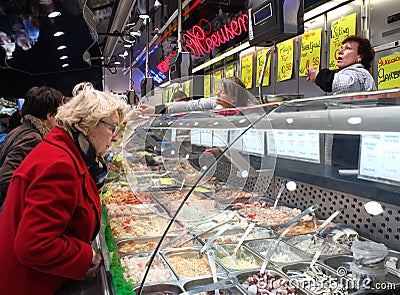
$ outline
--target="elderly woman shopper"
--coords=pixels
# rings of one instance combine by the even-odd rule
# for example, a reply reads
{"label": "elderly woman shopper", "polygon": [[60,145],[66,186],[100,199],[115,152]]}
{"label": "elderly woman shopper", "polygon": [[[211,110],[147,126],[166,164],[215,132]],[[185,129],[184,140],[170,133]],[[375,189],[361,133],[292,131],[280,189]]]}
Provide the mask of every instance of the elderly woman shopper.
{"label": "elderly woman shopper", "polygon": [[368,39],[361,36],[349,36],[343,40],[341,48],[338,53],[338,66],[339,70],[322,69],[320,72],[312,68],[307,68],[307,81],[315,82],[323,91],[330,92],[337,94],[353,92],[358,92],[376,90],[376,86],[373,78],[370,73],[371,65],[375,55],[374,51]]}
{"label": "elderly woman shopper", "polygon": [[56,125],[36,148],[32,150],[14,173],[0,218],[0,289],[5,294],[38,294],[42,295],[53,294],[69,279],[80,280],[101,261],[90,245],[100,228],[101,206],[98,190],[102,185],[107,173],[107,169],[102,156],[110,146],[112,142],[117,140],[119,126],[124,121],[127,104],[109,93],[97,91],[89,84],[80,87],[80,92],[68,102],[60,107],[55,118]]}

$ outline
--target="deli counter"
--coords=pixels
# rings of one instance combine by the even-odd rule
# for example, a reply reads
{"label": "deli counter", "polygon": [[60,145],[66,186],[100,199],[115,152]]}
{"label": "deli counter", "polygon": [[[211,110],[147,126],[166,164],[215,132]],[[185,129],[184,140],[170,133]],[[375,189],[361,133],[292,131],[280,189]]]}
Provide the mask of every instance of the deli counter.
{"label": "deli counter", "polygon": [[140,115],[126,124],[121,146],[113,151],[109,179],[101,195],[104,206],[103,226],[101,238],[105,269],[112,281],[112,292],[116,294],[282,294],[398,294],[400,287],[400,172],[400,105],[400,91],[393,90],[287,101],[281,104],[261,105],[240,109],[157,116]]}

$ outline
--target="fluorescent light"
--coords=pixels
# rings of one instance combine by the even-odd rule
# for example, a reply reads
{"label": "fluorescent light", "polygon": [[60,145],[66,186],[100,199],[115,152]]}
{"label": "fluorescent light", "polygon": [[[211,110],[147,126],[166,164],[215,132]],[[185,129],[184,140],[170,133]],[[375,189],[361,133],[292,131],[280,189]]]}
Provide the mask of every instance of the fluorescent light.
{"label": "fluorescent light", "polygon": [[139,31],[134,31],[129,33],[131,34],[129,35],[134,36],[141,36],[141,32]]}
{"label": "fluorescent light", "polygon": [[66,63],[61,66],[64,68],[70,66],[68,65],[70,64]]}
{"label": "fluorescent light", "polygon": [[116,65],[120,65],[122,63],[118,61],[117,61],[113,63]]}
{"label": "fluorescent light", "polygon": [[60,50],[65,49],[68,47],[64,45],[62,45],[58,47],[57,46],[57,50]]}
{"label": "fluorescent light", "polygon": [[245,49],[249,47],[250,47],[249,41],[244,43],[236,47],[231,50],[224,53],[219,56],[214,58],[203,64],[193,69],[192,73],[194,73],[211,65],[227,57]]}
{"label": "fluorescent light", "polygon": [[48,14],[49,19],[50,18],[54,18],[57,17],[61,15],[61,12],[57,11],[54,11]]}
{"label": "fluorescent light", "polygon": [[59,59],[62,60],[66,59],[69,57],[66,55],[61,56]]}
{"label": "fluorescent light", "polygon": [[127,43],[126,42],[123,46],[126,48],[130,48],[132,45]]}
{"label": "fluorescent light", "polygon": [[65,33],[61,31],[59,31],[55,33],[54,32],[53,36],[56,37],[64,35]]}
{"label": "fluorescent light", "polygon": [[143,14],[138,16],[140,17],[138,18],[144,19],[142,20],[149,19],[149,15]]}

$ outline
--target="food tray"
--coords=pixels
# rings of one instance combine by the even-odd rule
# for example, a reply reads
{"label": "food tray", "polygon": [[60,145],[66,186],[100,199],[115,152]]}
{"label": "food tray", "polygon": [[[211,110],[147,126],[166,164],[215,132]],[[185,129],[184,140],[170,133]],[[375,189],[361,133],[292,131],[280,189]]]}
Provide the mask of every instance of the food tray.
{"label": "food tray", "polygon": [[[323,220],[317,220],[315,223],[314,220],[304,220],[306,221],[301,221],[286,233],[286,236],[291,235],[301,235],[310,233],[314,233],[319,226],[325,221]],[[273,230],[277,229],[280,225],[270,226]],[[277,231],[277,235],[281,234],[285,229],[285,227],[278,232]]]}
{"label": "food tray", "polygon": [[[121,255],[121,266],[125,268],[124,276],[127,281],[132,280],[134,285],[140,284],[143,278],[143,276],[147,268],[146,264],[149,260],[152,254],[150,253],[139,253],[133,254]],[[151,265],[150,270],[146,278],[146,284],[149,284],[161,282],[175,281],[177,280],[174,274],[168,265],[158,253]]]}
{"label": "food tray", "polygon": [[[171,295],[176,295],[180,294],[185,291],[177,284],[163,283],[165,284],[157,284],[144,286],[141,292],[141,294],[152,295],[158,295],[162,294]],[[139,288],[139,286],[134,289],[134,293],[138,294]]]}
{"label": "food tray", "polygon": [[[291,245],[292,245],[301,251],[307,252],[306,253],[311,256],[314,256],[316,252],[321,245],[325,241],[323,238],[317,237],[315,238],[315,242],[312,241],[312,234],[308,234],[306,235],[301,235],[285,237],[284,240]],[[336,243],[330,243],[325,248],[319,258],[324,258],[328,256],[336,255],[341,254],[351,254],[351,250],[340,245]]]}
{"label": "food tray", "polygon": [[[333,269],[338,273],[338,272],[343,271],[343,275],[344,274],[350,278],[351,278],[351,273],[350,266],[353,260],[353,257],[349,255],[339,255],[337,256],[329,257],[323,260],[324,264],[325,264]],[[396,274],[390,269],[388,269],[388,271],[385,277],[385,282],[392,283],[393,283],[398,287],[400,287],[400,277]]]}
{"label": "food tray", "polygon": [[221,224],[225,222],[232,221],[233,223],[232,227],[229,229],[244,229],[248,227],[248,221],[244,218],[239,215],[236,211],[228,210],[224,210],[215,215],[210,218],[208,222],[200,221],[197,225],[193,225],[191,229],[191,232],[195,234],[200,234],[200,233],[212,228],[219,224]]}
{"label": "food tray", "polygon": [[155,215],[153,214],[168,216],[167,212],[158,204],[140,204],[136,205],[130,204],[121,205],[111,204],[107,204],[106,207],[108,218],[127,217],[134,215]]}
{"label": "food tray", "polygon": [[[270,260],[271,263],[278,265],[296,262],[301,261],[306,261],[311,260],[311,256],[300,250],[290,245],[283,241],[280,241],[277,246]],[[269,249],[270,245],[276,241],[275,239],[265,239],[261,240],[257,240],[245,242],[245,246],[249,248],[257,254],[264,258],[266,253]]]}
{"label": "food tray", "polygon": [[[137,238],[152,237],[162,235],[170,221],[170,218],[168,218],[156,215],[150,216],[134,216],[127,218],[113,218],[109,220],[110,226],[115,239],[132,238]],[[175,221],[174,223],[168,232],[172,234],[182,228]]]}
{"label": "food tray", "polygon": [[[199,247],[189,247],[187,248],[175,249],[163,251],[162,254],[168,264],[180,281],[184,281],[188,279],[198,278],[202,278],[211,276],[211,270],[209,266],[207,255],[204,253],[199,260],[198,255],[201,248]],[[217,264],[216,266],[218,275],[225,275],[226,273],[222,267]]]}
{"label": "food tray", "polygon": [[[167,192],[163,192],[153,193],[153,197],[161,204],[173,201],[178,201],[182,200],[186,197],[190,190],[186,189],[185,190],[171,191]],[[208,198],[204,195],[195,191],[193,191],[187,201],[197,201],[206,199]]]}
{"label": "food tray", "polygon": [[[190,280],[189,280],[183,284],[183,288],[185,291],[189,291],[195,289],[199,287],[213,283],[213,281],[212,277],[208,277],[206,278]],[[239,286],[235,286],[225,289],[219,289],[220,294],[223,295],[234,295],[247,294],[243,292]],[[204,292],[199,294],[202,294],[211,295],[215,294],[215,291],[208,291]],[[218,281],[226,279],[226,277],[222,277],[221,276],[217,277]]]}
{"label": "food tray", "polygon": [[242,270],[259,269],[263,263],[262,259],[247,248],[243,246],[240,247],[237,253],[237,261],[235,261],[233,257],[228,255],[232,255],[233,251],[237,244],[222,244],[220,245],[214,245],[214,250],[216,261],[220,264],[229,272],[234,272]]}
{"label": "food tray", "polygon": [[[246,282],[248,278],[252,278],[259,273],[259,270],[252,270],[254,271],[239,272],[235,274],[235,275],[238,280],[239,284],[239,288],[241,288],[245,294],[249,294],[248,287]],[[287,278],[281,274],[277,270],[267,269],[266,272],[271,275],[277,278]],[[295,295],[307,295],[308,293],[303,290],[297,287]],[[290,287],[290,283],[289,281],[289,285]],[[272,293],[270,294],[274,294],[276,293]],[[259,294],[261,293],[256,293]]]}
{"label": "food tray", "polygon": [[[315,264],[313,270],[309,270],[310,262],[299,262],[292,264],[285,265],[279,268],[291,281],[291,286],[298,286],[305,290],[314,294],[332,294],[336,292],[335,294],[348,294],[347,292],[355,291],[354,286],[346,276],[339,275],[327,267],[319,263]],[[305,275],[298,275],[301,274],[307,273],[306,279],[303,279]],[[319,275],[314,276],[315,272]],[[317,292],[318,289],[321,293]],[[323,289],[325,293],[322,292]]]}

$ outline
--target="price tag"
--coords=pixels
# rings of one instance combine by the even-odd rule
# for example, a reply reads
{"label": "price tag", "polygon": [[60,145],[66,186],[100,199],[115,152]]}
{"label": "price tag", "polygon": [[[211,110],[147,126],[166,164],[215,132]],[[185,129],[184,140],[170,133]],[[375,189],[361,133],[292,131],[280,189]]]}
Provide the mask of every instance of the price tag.
{"label": "price tag", "polygon": [[209,192],[209,190],[205,188],[200,187],[196,187],[195,190],[195,191],[203,193],[205,193]]}
{"label": "price tag", "polygon": [[170,178],[161,178],[159,179],[161,184],[164,185],[172,185],[172,179]]}
{"label": "price tag", "polygon": [[121,155],[116,155],[113,159],[113,161],[117,162],[121,162],[123,159]]}
{"label": "price tag", "polygon": [[146,151],[140,151],[136,153],[140,156],[152,156],[152,154]]}
{"label": "price tag", "polygon": [[126,181],[120,181],[120,185],[123,186],[127,186],[130,184]]}
{"label": "price tag", "polygon": [[102,199],[104,199],[112,195],[112,190],[107,190],[106,192],[102,194]]}

